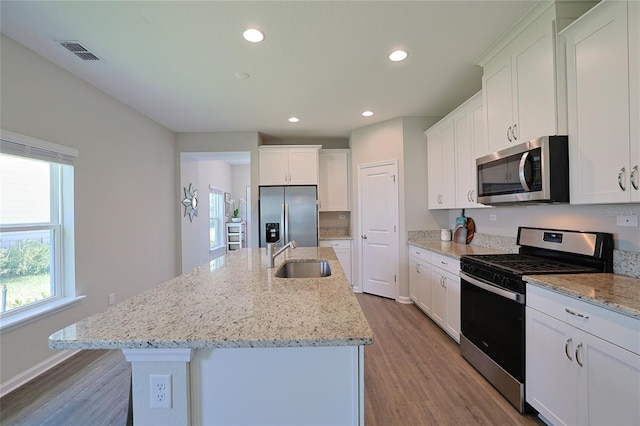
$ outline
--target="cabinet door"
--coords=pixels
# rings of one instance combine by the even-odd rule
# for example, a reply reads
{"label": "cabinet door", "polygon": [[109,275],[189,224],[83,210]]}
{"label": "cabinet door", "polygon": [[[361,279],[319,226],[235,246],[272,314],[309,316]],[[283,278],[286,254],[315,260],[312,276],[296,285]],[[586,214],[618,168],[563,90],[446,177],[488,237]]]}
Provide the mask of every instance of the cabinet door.
{"label": "cabinet door", "polygon": [[318,149],[312,148],[288,148],[289,185],[318,185]]}
{"label": "cabinet door", "polygon": [[332,150],[324,150],[319,153],[319,193],[320,211],[349,211],[349,194],[348,153],[343,151],[332,152]]}
{"label": "cabinet door", "polygon": [[510,146],[512,142],[511,131],[514,122],[513,109],[512,73],[511,64],[511,57],[507,54],[501,54],[488,63],[484,68],[482,82],[485,113],[486,135],[489,152],[494,152]]}
{"label": "cabinet door", "polygon": [[447,209],[455,207],[455,151],[454,128],[453,118],[439,125],[433,132],[428,133],[428,171],[429,209]]}
{"label": "cabinet door", "polygon": [[482,100],[481,94],[477,94],[467,102],[461,110],[454,115],[455,133],[456,191],[456,208],[472,208],[483,207],[475,202],[477,192],[476,187],[476,146],[480,150],[487,149],[483,147],[484,135],[484,124]]}
{"label": "cabinet door", "polygon": [[418,262],[418,269],[419,279],[418,283],[419,289],[418,293],[419,295],[419,301],[418,305],[427,314],[431,315],[433,303],[432,302],[432,294],[430,282],[430,272],[431,268],[429,264],[422,261]]}
{"label": "cabinet door", "polygon": [[432,303],[431,315],[432,319],[444,329],[446,326],[446,317],[447,313],[446,310],[447,306],[446,299],[446,288],[444,287],[445,271],[432,265],[431,268],[430,279],[430,283]]}
{"label": "cabinet door", "polygon": [[337,249],[334,249],[343,270],[350,284],[352,283],[351,260],[351,249],[346,249],[341,248]]}
{"label": "cabinet door", "polygon": [[[557,135],[556,119],[557,115],[556,100],[555,57],[555,38],[553,32],[552,16],[542,16],[522,33],[518,37],[514,43],[512,58],[513,67],[512,72],[514,95],[513,107],[514,121],[512,131],[513,143],[519,143],[547,135]],[[548,15],[554,11],[549,9]]]}
{"label": "cabinet door", "polygon": [[411,300],[413,300],[416,305],[419,306],[420,300],[421,278],[420,265],[418,260],[413,257],[409,257],[409,292]]}
{"label": "cabinet door", "polygon": [[526,389],[525,393],[527,402],[554,425],[569,424],[577,424],[577,373],[575,363],[575,352],[578,341],[574,336],[575,328],[567,324],[531,308],[527,307],[526,312]]}
{"label": "cabinet door", "polygon": [[576,362],[580,361],[579,374],[583,378],[578,389],[586,389],[586,397],[579,409],[579,413],[586,414],[582,419],[578,417],[578,424],[605,425],[640,425],[640,356],[594,336],[585,333],[583,337],[586,339],[576,353]]}
{"label": "cabinet door", "polygon": [[261,149],[259,153],[260,179],[260,185],[284,185],[288,184],[289,163],[288,156],[288,148],[269,148],[267,149]]}
{"label": "cabinet door", "polygon": [[632,198],[629,177],[631,172],[630,167],[629,55],[627,33],[627,2],[609,1],[598,5],[563,33],[566,38],[568,111],[571,172],[571,203],[577,204],[630,202]]}
{"label": "cabinet door", "polygon": [[459,276],[446,272],[444,275],[444,287],[446,291],[446,325],[445,330],[450,335],[459,343],[460,339],[460,296],[460,280]]}

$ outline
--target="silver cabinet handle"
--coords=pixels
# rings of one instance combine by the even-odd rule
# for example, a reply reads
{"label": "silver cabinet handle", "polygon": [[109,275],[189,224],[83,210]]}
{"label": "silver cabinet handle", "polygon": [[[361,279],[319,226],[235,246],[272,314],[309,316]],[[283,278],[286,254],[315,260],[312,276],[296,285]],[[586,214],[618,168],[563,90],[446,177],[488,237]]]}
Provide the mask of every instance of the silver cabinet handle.
{"label": "silver cabinet handle", "polygon": [[507,138],[509,142],[512,142],[512,135],[511,137],[512,131],[512,127],[510,126],[507,130]]}
{"label": "silver cabinet handle", "polygon": [[517,129],[517,124],[515,124],[514,123],[512,133],[513,139],[515,142],[518,138]]}
{"label": "silver cabinet handle", "polygon": [[635,190],[638,190],[639,188],[638,182],[636,180],[637,175],[638,171],[638,165],[635,165],[632,169],[630,176],[631,185],[632,185]]}
{"label": "silver cabinet handle", "polygon": [[415,268],[416,272],[420,274],[420,267],[419,269],[420,264],[416,263],[416,267]]}
{"label": "silver cabinet handle", "polygon": [[363,239],[367,239],[367,235],[365,234],[364,234],[360,237]]}
{"label": "silver cabinet handle", "polygon": [[581,341],[577,346],[575,353],[575,355],[576,361],[580,367],[583,367],[583,364],[579,357],[579,354],[581,349],[583,345]]}
{"label": "silver cabinet handle", "polygon": [[623,167],[619,170],[618,177],[618,184],[622,191],[626,191],[626,188],[624,184],[623,185],[623,180],[622,176],[625,172],[625,167]]}
{"label": "silver cabinet handle", "polygon": [[567,357],[570,361],[573,361],[573,359],[570,354],[569,350],[569,346],[572,340],[571,336],[570,338],[568,338],[565,344],[565,353]]}
{"label": "silver cabinet handle", "polygon": [[589,317],[590,316],[577,312],[565,307],[565,311],[570,314],[581,318],[588,319]]}
{"label": "silver cabinet handle", "polygon": [[470,200],[471,202],[475,202],[475,190],[472,189],[470,193]]}
{"label": "silver cabinet handle", "polygon": [[440,261],[440,263],[444,265],[448,265],[448,263],[444,261]]}

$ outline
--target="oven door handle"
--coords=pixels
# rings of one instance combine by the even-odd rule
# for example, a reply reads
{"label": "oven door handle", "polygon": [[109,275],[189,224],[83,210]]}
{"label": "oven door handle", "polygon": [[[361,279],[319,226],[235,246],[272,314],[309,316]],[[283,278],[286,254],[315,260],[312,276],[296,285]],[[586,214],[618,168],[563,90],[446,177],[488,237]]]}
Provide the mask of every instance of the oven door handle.
{"label": "oven door handle", "polygon": [[462,279],[475,286],[483,289],[499,296],[515,301],[520,304],[525,304],[525,299],[524,295],[511,291],[504,289],[483,281],[476,279],[461,271],[460,271],[459,275],[461,279]]}

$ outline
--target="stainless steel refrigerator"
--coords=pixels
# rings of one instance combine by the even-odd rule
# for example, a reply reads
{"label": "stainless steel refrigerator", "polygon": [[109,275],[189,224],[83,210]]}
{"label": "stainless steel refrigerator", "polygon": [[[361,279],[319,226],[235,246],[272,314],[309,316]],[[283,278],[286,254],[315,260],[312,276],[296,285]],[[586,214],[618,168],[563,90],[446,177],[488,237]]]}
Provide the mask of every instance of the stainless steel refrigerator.
{"label": "stainless steel refrigerator", "polygon": [[280,241],[280,245],[285,244],[294,239],[299,247],[318,247],[318,225],[317,186],[260,186],[259,191],[260,247],[265,247],[268,242]]}

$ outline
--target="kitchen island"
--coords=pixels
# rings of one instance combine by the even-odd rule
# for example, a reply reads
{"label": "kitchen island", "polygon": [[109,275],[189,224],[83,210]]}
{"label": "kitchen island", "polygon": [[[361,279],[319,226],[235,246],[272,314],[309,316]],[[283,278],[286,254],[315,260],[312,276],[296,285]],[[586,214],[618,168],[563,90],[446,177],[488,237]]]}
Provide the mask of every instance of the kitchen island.
{"label": "kitchen island", "polygon": [[[265,249],[242,249],[217,259],[57,332],[49,337],[49,346],[55,349],[121,349],[132,364],[134,424],[363,424],[363,396],[364,346],[372,343],[372,333],[332,248],[299,248],[288,250],[276,259],[276,268],[269,268]],[[305,279],[276,278],[274,274],[279,264],[286,259],[327,259],[333,272],[329,277]],[[170,393],[157,392],[157,381],[166,381],[168,376]],[[166,408],[151,408],[151,405],[170,405]]]}

